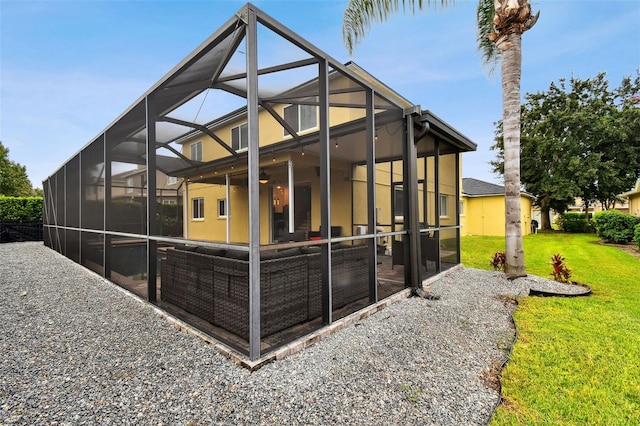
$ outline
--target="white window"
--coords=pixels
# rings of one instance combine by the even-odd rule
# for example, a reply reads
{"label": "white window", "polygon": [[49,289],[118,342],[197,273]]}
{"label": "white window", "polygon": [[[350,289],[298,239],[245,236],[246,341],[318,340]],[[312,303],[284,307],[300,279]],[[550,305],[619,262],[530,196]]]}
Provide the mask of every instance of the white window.
{"label": "white window", "polygon": [[134,189],[133,187],[134,181],[133,177],[130,177],[126,179],[126,193],[133,193]]}
{"label": "white window", "polygon": [[178,180],[177,177],[169,176],[167,178],[167,185],[171,185],[176,184]]}
{"label": "white window", "polygon": [[198,141],[190,145],[190,159],[196,161],[202,161],[202,141]]}
{"label": "white window", "polygon": [[176,205],[177,203],[177,201],[172,199],[164,199],[163,201],[162,199],[162,204],[165,205]]}
{"label": "white window", "polygon": [[461,216],[464,215],[464,203],[461,199],[459,202],[459,213]]}
{"label": "white window", "polygon": [[204,198],[196,198],[192,199],[192,218],[195,219],[204,219]]}
{"label": "white window", "polygon": [[231,129],[232,150],[239,151],[248,149],[248,130],[247,123],[235,127]]}
{"label": "white window", "polygon": [[439,212],[440,217],[447,217],[448,215],[448,204],[447,206],[448,199],[448,195],[444,194],[440,194],[439,196],[440,204],[439,208],[440,212],[440,214]]}
{"label": "white window", "polygon": [[226,218],[227,216],[227,206],[226,199],[219,199],[217,200],[218,212],[218,217],[221,218]]}
{"label": "white window", "polygon": [[[318,127],[318,108],[313,105],[291,105],[284,108],[284,119],[296,132],[300,132]],[[284,135],[286,136],[290,134],[285,128],[284,131]]]}

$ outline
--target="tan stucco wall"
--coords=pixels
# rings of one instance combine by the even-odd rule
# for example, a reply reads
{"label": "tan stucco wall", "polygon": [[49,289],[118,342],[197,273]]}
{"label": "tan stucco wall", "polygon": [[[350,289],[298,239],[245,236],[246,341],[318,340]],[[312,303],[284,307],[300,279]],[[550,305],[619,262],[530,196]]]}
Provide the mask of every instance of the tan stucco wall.
{"label": "tan stucco wall", "polygon": [[[350,164],[333,161],[331,165],[331,226],[342,226],[342,236],[349,236],[355,232],[354,225],[368,223],[367,208],[366,167],[358,166],[352,169]],[[218,217],[217,200],[225,198],[225,186],[197,183],[190,183],[188,191],[184,191],[189,212],[186,218],[188,222],[188,237],[193,239],[217,241],[226,241],[227,219]],[[376,206],[378,210],[378,222],[386,232],[391,231],[392,213],[391,201],[393,196],[391,182],[402,183],[402,161],[395,161],[393,167],[393,177],[391,173],[391,163],[376,163]],[[319,163],[311,154],[304,157],[294,156],[289,157],[293,162],[296,185],[308,186],[311,190],[311,230],[318,231],[320,226],[320,181],[314,166]],[[248,243],[248,194],[246,186],[231,186],[229,203],[230,243]],[[440,216],[440,226],[454,225],[456,208],[455,183],[456,177],[451,175],[453,156],[441,157],[440,191],[447,196],[447,216]],[[425,222],[431,226],[435,226],[435,187],[433,181],[433,158],[419,159],[427,162],[427,218],[424,214],[423,197],[424,185],[419,186],[418,197],[421,222]],[[261,244],[269,244],[271,227],[270,218],[271,201],[269,197],[269,185],[260,185],[260,212]],[[200,197],[205,199],[205,219],[193,219],[192,200]],[[419,167],[420,179],[424,178],[424,168]],[[277,180],[286,182],[286,177],[282,176]],[[396,230],[402,229],[402,225],[398,224]]]}
{"label": "tan stucco wall", "polygon": [[[265,110],[260,110],[258,118],[259,126],[259,146],[262,147],[293,138],[289,135],[285,136],[283,128],[270,113]],[[206,134],[201,134],[183,143],[182,154],[189,158],[191,154],[190,146],[198,142],[202,142],[202,160],[206,162],[222,158],[229,157],[231,154],[215,140]],[[364,110],[352,108],[335,108],[330,108],[329,121],[330,126],[352,121],[364,117]],[[244,115],[211,130],[214,134],[229,146],[231,146],[231,133],[232,129],[243,124],[247,123],[247,119]],[[287,105],[275,105],[274,110],[282,117],[284,117],[284,110]],[[317,131],[317,127],[299,132],[300,135]]]}
{"label": "tan stucco wall", "polygon": [[629,196],[629,213],[637,217],[640,217],[640,191],[639,193],[633,194]]}
{"label": "tan stucco wall", "polygon": [[[226,186],[197,183],[189,183],[188,191],[184,191],[185,197],[188,192],[188,237],[192,239],[215,241],[226,241],[227,219],[218,217],[217,207],[217,200],[225,198]],[[331,222],[333,226],[342,226],[343,235],[352,235],[351,219],[352,215],[350,166],[333,161],[331,171]],[[248,244],[248,190],[246,186],[231,185],[230,189],[229,212],[230,242]],[[307,186],[311,188],[311,230],[319,230],[321,220],[320,215],[320,180],[313,165],[317,163],[307,155],[307,159],[293,158],[294,173],[296,185]],[[271,200],[269,196],[269,186],[276,192],[278,187],[270,184],[260,185],[260,214],[261,244],[270,244],[270,218]],[[205,219],[193,219],[192,202],[193,198],[204,198],[205,208]]]}
{"label": "tan stucco wall", "polygon": [[[500,195],[491,196],[473,197],[462,196],[463,210],[461,217],[461,225],[462,223],[461,235],[505,236],[505,213],[504,196]],[[529,197],[521,196],[521,213],[522,235],[528,235],[531,231],[532,200]]]}

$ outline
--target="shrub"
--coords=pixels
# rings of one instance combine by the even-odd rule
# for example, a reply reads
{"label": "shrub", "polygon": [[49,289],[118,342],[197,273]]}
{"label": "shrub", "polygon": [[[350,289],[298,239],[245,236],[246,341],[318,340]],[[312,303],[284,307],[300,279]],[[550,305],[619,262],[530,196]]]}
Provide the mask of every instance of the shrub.
{"label": "shrub", "polygon": [[604,242],[621,244],[631,242],[634,237],[634,228],[638,222],[638,218],[631,215],[622,213],[616,210],[608,210],[597,213],[594,217],[594,223],[597,236],[606,241]]}
{"label": "shrub", "polygon": [[[567,212],[559,215],[556,219],[556,224],[559,230],[572,233],[578,233],[593,232],[590,222],[586,219],[584,213],[572,212]],[[591,218],[591,214],[589,214],[588,218]]]}
{"label": "shrub", "polygon": [[640,247],[640,223],[635,226],[634,237],[634,241],[638,246],[639,249]]}
{"label": "shrub", "polygon": [[504,271],[506,260],[506,254],[503,252],[496,252],[493,256],[492,260],[490,261],[490,265],[492,266],[495,271]]}
{"label": "shrub", "polygon": [[42,197],[0,197],[0,220],[4,221],[23,222],[35,222],[42,221],[43,203]]}
{"label": "shrub", "polygon": [[563,283],[570,283],[571,271],[567,266],[564,258],[560,254],[552,255],[551,262],[552,267],[553,265],[553,270],[551,274],[554,278],[554,280]]}

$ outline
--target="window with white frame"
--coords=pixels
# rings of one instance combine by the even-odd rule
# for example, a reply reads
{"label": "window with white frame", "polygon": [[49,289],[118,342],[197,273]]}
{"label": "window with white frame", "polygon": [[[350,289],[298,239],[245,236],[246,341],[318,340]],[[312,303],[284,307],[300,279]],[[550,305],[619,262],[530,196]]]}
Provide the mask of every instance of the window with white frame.
{"label": "window with white frame", "polygon": [[171,185],[176,184],[178,180],[177,177],[169,176],[167,178],[167,185]]}
{"label": "window with white frame", "polygon": [[133,177],[128,177],[126,180],[126,193],[133,193],[134,189],[133,187],[134,183],[134,181]]}
{"label": "window with white frame", "polygon": [[190,159],[196,161],[202,161],[202,141],[198,141],[190,145]]}
{"label": "window with white frame", "polygon": [[459,202],[459,213],[460,215],[464,215],[464,203],[461,199]]}
{"label": "window with white frame", "polygon": [[195,219],[204,219],[204,198],[196,198],[192,199],[192,218]]}
{"label": "window with white frame", "polygon": [[[314,105],[290,105],[284,108],[284,119],[296,132],[300,132],[318,127],[318,108]],[[285,137],[290,134],[285,127],[284,132]]]}
{"label": "window with white frame", "polygon": [[439,207],[439,213],[440,217],[448,217],[448,195],[446,194],[440,194],[439,197],[440,204]]}
{"label": "window with white frame", "polygon": [[164,199],[163,201],[162,199],[162,204],[165,205],[176,205],[177,203],[177,201],[173,199]]}
{"label": "window with white frame", "polygon": [[247,123],[242,124],[231,129],[232,150],[239,151],[248,149],[248,130]]}
{"label": "window with white frame", "polygon": [[218,217],[221,218],[226,218],[227,216],[227,204],[226,199],[219,199],[217,200],[218,210]]}

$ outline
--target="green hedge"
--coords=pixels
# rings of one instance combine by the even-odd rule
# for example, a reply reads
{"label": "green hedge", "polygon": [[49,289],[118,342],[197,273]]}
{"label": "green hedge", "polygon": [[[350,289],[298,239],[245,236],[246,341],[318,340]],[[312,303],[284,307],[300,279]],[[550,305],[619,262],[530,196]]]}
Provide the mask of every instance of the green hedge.
{"label": "green hedge", "polygon": [[5,221],[28,222],[42,221],[43,205],[43,197],[0,197],[0,220]]}
{"label": "green hedge", "polygon": [[638,218],[631,215],[622,213],[616,210],[608,210],[597,213],[594,217],[594,223],[597,236],[601,238],[606,242],[611,243],[628,243],[632,241],[634,237],[634,229],[638,222]]}
{"label": "green hedge", "polygon": [[640,223],[639,223],[635,226],[634,237],[634,241],[638,246],[640,249]]}
{"label": "green hedge", "polygon": [[[555,222],[558,227],[558,229],[566,232],[577,233],[585,233],[594,232],[590,222],[586,219],[584,213],[574,212],[567,212],[561,214],[556,218]],[[591,214],[589,214],[589,218],[591,218]]]}

